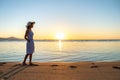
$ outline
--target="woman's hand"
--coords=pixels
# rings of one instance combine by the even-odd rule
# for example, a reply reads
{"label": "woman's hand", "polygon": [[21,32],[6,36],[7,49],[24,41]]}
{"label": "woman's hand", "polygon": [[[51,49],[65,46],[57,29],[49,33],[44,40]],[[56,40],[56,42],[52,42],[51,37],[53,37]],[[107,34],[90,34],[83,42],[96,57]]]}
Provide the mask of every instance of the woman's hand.
{"label": "woman's hand", "polygon": [[28,39],[28,34],[29,30],[27,29],[25,33],[25,34],[24,38],[29,42],[31,41]]}

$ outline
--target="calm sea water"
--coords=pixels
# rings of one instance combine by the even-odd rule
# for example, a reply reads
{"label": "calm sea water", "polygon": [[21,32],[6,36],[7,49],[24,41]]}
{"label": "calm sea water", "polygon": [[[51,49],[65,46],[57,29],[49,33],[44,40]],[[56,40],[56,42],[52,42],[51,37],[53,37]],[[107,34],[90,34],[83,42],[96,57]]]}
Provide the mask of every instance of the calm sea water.
{"label": "calm sea water", "polygon": [[[120,41],[67,41],[69,42],[61,41],[52,41],[54,42],[48,41],[35,41],[35,53],[33,55],[33,61],[41,62],[58,61],[68,61],[72,62],[83,61],[120,61]],[[22,62],[23,59],[26,51],[26,42],[24,41],[0,41],[0,62],[6,61],[9,62]]]}

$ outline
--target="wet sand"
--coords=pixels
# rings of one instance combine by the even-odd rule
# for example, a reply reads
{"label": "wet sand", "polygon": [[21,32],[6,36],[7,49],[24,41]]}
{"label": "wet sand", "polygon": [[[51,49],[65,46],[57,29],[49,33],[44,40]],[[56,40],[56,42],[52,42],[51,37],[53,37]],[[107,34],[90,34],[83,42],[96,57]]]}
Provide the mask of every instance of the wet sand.
{"label": "wet sand", "polygon": [[32,66],[28,65],[22,66],[21,63],[17,62],[0,62],[0,80],[120,80],[120,62],[34,62],[34,64],[37,64]]}

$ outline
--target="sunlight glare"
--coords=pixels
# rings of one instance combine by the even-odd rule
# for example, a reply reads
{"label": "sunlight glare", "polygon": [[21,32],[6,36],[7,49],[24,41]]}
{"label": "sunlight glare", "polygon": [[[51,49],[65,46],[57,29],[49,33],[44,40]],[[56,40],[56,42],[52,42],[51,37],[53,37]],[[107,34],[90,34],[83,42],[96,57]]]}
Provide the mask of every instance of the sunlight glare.
{"label": "sunlight glare", "polygon": [[56,36],[56,38],[60,40],[64,39],[65,35],[64,37],[64,33],[57,33]]}

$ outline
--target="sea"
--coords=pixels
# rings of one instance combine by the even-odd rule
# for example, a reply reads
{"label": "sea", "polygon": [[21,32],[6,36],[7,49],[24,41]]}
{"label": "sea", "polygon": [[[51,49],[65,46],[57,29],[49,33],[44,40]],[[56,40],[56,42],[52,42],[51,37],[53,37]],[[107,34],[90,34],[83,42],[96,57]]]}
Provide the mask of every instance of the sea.
{"label": "sea", "polygon": [[[120,41],[62,41],[58,40],[60,41],[35,41],[35,52],[33,54],[33,61],[36,62],[55,62],[75,62],[86,61],[103,62],[109,62],[120,61]],[[26,53],[26,41],[0,41],[0,62],[22,62]],[[28,58],[27,61],[29,60]]]}

